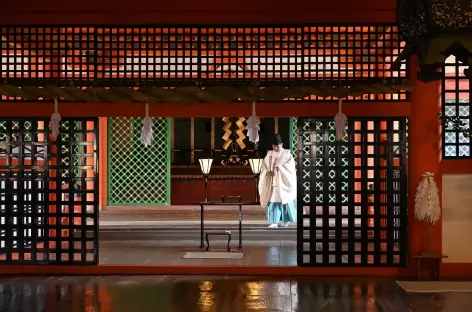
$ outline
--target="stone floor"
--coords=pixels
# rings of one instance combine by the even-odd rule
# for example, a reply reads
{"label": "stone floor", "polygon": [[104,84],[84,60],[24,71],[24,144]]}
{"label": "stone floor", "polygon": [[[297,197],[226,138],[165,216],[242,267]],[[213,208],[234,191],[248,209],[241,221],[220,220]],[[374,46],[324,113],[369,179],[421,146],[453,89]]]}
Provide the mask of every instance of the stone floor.
{"label": "stone floor", "polygon": [[455,312],[472,311],[472,293],[449,293],[407,294],[392,280],[360,280],[319,278],[279,279],[232,277],[219,276],[215,277],[181,276],[102,276],[85,277],[26,277],[0,280],[0,312],[144,312],[182,312],[280,311],[304,311],[389,312]]}

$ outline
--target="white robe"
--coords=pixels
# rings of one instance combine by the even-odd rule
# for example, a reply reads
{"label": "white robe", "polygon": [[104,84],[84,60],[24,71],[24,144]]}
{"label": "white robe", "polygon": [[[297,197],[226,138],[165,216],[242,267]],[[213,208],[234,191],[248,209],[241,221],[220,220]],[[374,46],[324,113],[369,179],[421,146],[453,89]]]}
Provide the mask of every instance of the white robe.
{"label": "white robe", "polygon": [[[267,207],[269,202],[286,204],[297,199],[297,187],[296,168],[294,160],[289,151],[281,148],[279,152],[269,151],[262,164],[259,185],[260,203],[262,207]],[[270,171],[276,173],[272,178],[266,174]],[[278,170],[274,169],[278,167]]]}

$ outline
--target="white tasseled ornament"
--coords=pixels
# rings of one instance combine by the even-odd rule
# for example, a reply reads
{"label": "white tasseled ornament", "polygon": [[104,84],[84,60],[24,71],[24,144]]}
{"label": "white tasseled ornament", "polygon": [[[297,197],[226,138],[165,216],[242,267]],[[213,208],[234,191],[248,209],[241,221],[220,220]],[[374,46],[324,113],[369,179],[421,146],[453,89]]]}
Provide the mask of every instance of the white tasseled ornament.
{"label": "white tasseled ornament", "polygon": [[347,119],[346,115],[342,112],[342,100],[340,97],[338,100],[338,112],[335,117],[334,119],[335,123],[336,135],[336,140],[338,141],[342,141],[345,135],[345,130]]}
{"label": "white tasseled ornament", "polygon": [[441,215],[441,211],[439,198],[437,186],[434,180],[434,173],[427,172],[422,176],[422,180],[419,182],[415,198],[415,217],[419,220],[427,222],[433,224],[438,221]]}
{"label": "white tasseled ornament", "polygon": [[51,132],[54,139],[58,139],[57,138],[60,132],[61,115],[59,114],[58,107],[58,100],[57,97],[54,101],[54,112],[51,117],[49,124],[49,128]]}
{"label": "white tasseled ornament", "polygon": [[143,125],[141,133],[141,141],[146,147],[151,146],[153,137],[153,131],[152,127],[153,125],[153,121],[151,117],[149,115],[149,104],[147,103],[146,102],[145,107],[146,114],[143,120]]}
{"label": "white tasseled ornament", "polygon": [[254,143],[258,143],[259,140],[260,120],[256,115],[256,104],[254,101],[252,104],[252,116],[250,116],[247,120],[247,127],[246,125],[247,133],[248,138],[249,136],[249,141]]}

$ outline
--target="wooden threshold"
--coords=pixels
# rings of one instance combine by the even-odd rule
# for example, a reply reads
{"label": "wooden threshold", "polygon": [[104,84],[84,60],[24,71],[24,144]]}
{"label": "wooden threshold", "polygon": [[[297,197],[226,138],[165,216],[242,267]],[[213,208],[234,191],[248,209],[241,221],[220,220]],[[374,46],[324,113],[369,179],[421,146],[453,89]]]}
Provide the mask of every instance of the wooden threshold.
{"label": "wooden threshold", "polygon": [[261,276],[265,275],[276,276],[346,276],[383,277],[408,277],[409,270],[405,268],[378,268],[360,267],[356,268],[350,267],[343,268],[311,267],[255,266],[240,266],[236,265],[230,266],[208,266],[194,265],[190,266],[178,265],[170,266],[136,265],[32,265],[0,265],[0,275],[226,275],[249,276]]}

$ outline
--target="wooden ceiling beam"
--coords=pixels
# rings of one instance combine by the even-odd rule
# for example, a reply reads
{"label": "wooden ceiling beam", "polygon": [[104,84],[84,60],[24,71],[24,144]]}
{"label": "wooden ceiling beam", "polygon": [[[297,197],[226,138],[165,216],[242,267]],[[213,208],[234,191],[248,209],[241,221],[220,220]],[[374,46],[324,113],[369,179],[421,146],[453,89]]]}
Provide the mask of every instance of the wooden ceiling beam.
{"label": "wooden ceiling beam", "polygon": [[140,0],[103,0],[99,1],[89,0],[83,0],[74,2],[59,0],[3,0],[0,15],[0,21],[4,24],[20,25],[25,24],[120,24],[200,24],[273,24],[330,23],[393,23],[396,19],[396,0],[360,0],[356,1],[348,0],[327,1],[323,0],[295,0],[289,3],[282,0],[245,0],[235,1],[203,0],[199,1],[189,0],[170,1]]}

